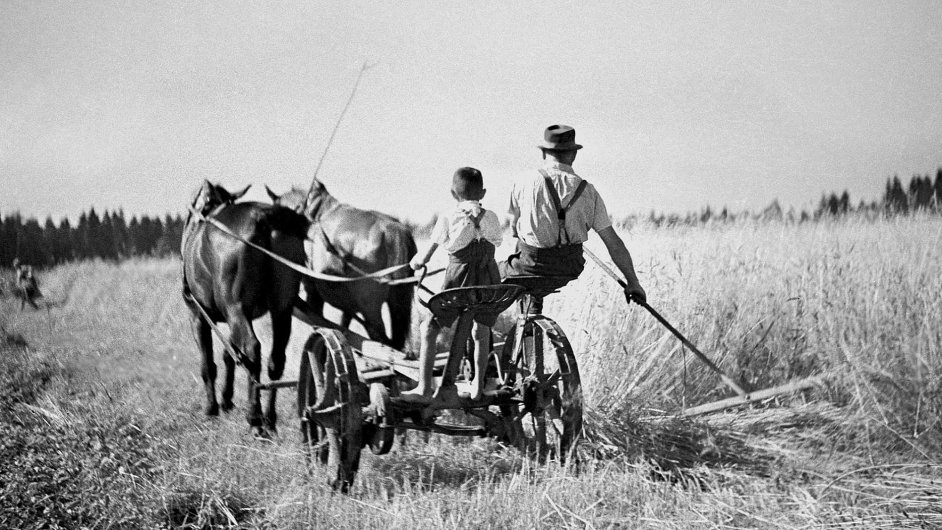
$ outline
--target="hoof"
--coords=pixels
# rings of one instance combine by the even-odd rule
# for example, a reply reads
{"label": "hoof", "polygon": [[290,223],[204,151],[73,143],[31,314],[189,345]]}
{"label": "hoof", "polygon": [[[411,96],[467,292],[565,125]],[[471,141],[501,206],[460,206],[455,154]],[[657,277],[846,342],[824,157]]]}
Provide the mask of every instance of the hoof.
{"label": "hoof", "polygon": [[226,413],[227,413],[234,409],[234,403],[230,400],[226,401],[224,400],[221,406],[221,410]]}
{"label": "hoof", "polygon": [[262,441],[271,441],[271,434],[265,429],[261,427],[253,427],[252,430],[253,437],[257,440]]}
{"label": "hoof", "polygon": [[219,404],[214,402],[206,407],[204,411],[206,416],[219,416]]}
{"label": "hoof", "polygon": [[277,438],[277,430],[264,427],[253,427],[252,432],[253,438],[258,441],[267,442],[274,442],[275,438]]}
{"label": "hoof", "polygon": [[274,435],[277,435],[277,417],[266,418],[264,428]]}

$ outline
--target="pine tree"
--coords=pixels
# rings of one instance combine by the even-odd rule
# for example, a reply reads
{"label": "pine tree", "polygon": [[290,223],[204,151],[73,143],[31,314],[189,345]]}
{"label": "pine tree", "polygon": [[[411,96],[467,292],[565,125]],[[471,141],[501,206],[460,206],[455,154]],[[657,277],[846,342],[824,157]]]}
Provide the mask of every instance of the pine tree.
{"label": "pine tree", "polygon": [[63,217],[59,225],[57,232],[57,237],[59,253],[58,259],[61,263],[75,259],[75,252],[74,235],[73,230],[67,217]]}

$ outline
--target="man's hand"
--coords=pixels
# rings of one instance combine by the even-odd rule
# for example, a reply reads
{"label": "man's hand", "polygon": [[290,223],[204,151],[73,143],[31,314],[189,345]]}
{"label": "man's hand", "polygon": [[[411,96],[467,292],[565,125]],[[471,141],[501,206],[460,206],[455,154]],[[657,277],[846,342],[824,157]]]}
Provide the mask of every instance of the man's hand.
{"label": "man's hand", "polygon": [[629,304],[633,302],[640,303],[646,303],[646,294],[643,288],[637,283],[632,284],[627,284],[624,289],[626,299]]}
{"label": "man's hand", "polygon": [[419,270],[427,264],[424,260],[424,256],[420,255],[415,255],[410,262],[410,267],[415,271]]}

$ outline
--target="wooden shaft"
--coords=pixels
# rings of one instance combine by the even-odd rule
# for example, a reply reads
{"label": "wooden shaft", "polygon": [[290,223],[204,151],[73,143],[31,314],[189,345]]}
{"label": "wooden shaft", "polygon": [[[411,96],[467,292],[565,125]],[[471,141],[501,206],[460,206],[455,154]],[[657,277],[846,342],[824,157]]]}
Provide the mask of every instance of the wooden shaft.
{"label": "wooden shaft", "polygon": [[[631,300],[644,308],[664,326],[688,348],[713,371],[717,373],[723,382],[732,389],[740,396],[747,396],[747,392],[708,358],[690,341],[685,337],[648,304],[645,301]],[[584,253],[590,257],[598,266],[624,288],[626,284],[612,269],[593,253],[589,250],[584,248]]]}
{"label": "wooden shaft", "polygon": [[693,416],[717,411],[765,399],[779,395],[798,391],[816,386],[822,384],[823,380],[819,375],[801,380],[795,381],[779,386],[759,391],[753,392],[744,396],[738,396],[686,409],[682,412],[684,416]]}
{"label": "wooden shaft", "polygon": [[718,374],[723,382],[741,396],[747,396],[747,392],[708,358],[690,341],[677,330],[656,311],[644,301],[634,301],[643,307],[674,335],[702,361],[712,370]]}

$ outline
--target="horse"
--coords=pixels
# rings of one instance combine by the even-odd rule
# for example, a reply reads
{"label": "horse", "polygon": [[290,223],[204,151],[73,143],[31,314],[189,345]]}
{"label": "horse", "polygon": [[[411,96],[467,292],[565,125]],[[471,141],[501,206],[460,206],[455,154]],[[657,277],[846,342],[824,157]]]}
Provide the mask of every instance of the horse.
{"label": "horse", "polygon": [[40,309],[35,300],[44,298],[44,297],[38,286],[38,282],[35,277],[31,265],[20,264],[18,259],[14,261],[15,277],[15,282],[11,290],[14,297],[20,299],[20,310],[22,311],[28,303],[33,309]]}
{"label": "horse", "polygon": [[[281,264],[191,213],[187,219],[181,244],[183,264],[183,297],[191,313],[191,328],[202,357],[201,373],[206,395],[205,415],[217,416],[220,409],[215,390],[216,366],[213,359],[211,327],[203,313],[214,323],[224,321],[230,328],[229,343],[238,355],[248,373],[248,407],[245,417],[257,436],[264,437],[276,430],[276,391],[271,389],[263,423],[258,384],[261,370],[261,346],[253,329],[252,320],[270,312],[273,338],[267,369],[269,380],[280,380],[284,370],[286,346],[291,332],[293,304],[300,287],[300,274]],[[220,223],[242,238],[296,263],[303,264],[305,257],[303,241],[309,226],[307,219],[288,208],[256,202],[235,203],[249,188],[233,194],[206,180],[191,205],[207,217]],[[221,408],[225,413],[233,408],[233,384],[236,359],[224,354],[225,375]]]}
{"label": "horse", "polygon": [[[318,272],[334,275],[350,277],[373,272],[398,265],[406,265],[416,253],[416,245],[410,230],[396,219],[381,212],[362,210],[341,202],[332,196],[321,182],[315,179],[311,193],[295,188],[279,196],[266,186],[266,191],[274,203],[304,214],[311,223],[309,238],[312,242],[309,258],[311,267]],[[341,327],[346,328],[358,313],[370,338],[400,350],[404,348],[410,328],[414,286],[410,283],[392,285],[372,280],[341,283],[305,278],[304,283],[308,304],[314,313],[322,316],[324,302],[342,310]],[[391,322],[391,337],[387,335],[382,316],[382,306],[385,302],[388,306]],[[407,266],[387,276],[391,280],[408,278],[412,272]]]}

